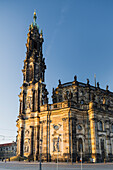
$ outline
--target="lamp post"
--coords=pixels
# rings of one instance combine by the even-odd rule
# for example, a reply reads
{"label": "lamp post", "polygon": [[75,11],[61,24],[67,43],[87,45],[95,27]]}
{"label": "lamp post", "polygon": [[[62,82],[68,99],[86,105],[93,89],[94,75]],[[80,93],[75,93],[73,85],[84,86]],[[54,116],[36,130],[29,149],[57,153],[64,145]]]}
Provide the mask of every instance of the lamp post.
{"label": "lamp post", "polygon": [[81,147],[81,170],[82,170],[82,145]]}
{"label": "lamp post", "polygon": [[58,135],[57,146],[57,170],[58,170],[58,158],[59,146],[59,137]]}
{"label": "lamp post", "polygon": [[67,150],[67,164],[68,162],[68,147],[66,148]]}
{"label": "lamp post", "polygon": [[42,139],[40,139],[40,167],[39,165],[40,169],[41,170],[42,170],[41,160],[42,148]]}

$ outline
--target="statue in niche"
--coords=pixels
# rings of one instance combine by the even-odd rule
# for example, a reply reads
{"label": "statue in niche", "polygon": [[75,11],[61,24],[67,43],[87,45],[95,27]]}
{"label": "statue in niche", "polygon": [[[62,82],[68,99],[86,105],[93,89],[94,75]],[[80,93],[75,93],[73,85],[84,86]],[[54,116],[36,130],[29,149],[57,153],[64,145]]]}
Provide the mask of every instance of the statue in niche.
{"label": "statue in niche", "polygon": [[29,146],[27,142],[25,142],[24,147],[24,152],[29,152]]}
{"label": "statue in niche", "polygon": [[53,152],[58,151],[56,152],[60,152],[60,146],[59,143],[60,143],[59,139],[60,141],[59,136],[58,138],[54,138],[53,141]]}
{"label": "statue in niche", "polygon": [[28,137],[29,135],[29,130],[26,130],[25,132],[25,136]]}

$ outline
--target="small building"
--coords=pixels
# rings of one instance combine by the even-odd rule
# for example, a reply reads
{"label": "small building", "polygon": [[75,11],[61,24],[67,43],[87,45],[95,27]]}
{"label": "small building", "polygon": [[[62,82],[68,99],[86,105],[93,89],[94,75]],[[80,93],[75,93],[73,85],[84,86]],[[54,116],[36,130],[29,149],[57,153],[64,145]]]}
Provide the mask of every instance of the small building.
{"label": "small building", "polygon": [[10,143],[0,144],[0,159],[6,159],[11,157],[16,156],[16,146],[17,148],[16,142],[14,142]]}

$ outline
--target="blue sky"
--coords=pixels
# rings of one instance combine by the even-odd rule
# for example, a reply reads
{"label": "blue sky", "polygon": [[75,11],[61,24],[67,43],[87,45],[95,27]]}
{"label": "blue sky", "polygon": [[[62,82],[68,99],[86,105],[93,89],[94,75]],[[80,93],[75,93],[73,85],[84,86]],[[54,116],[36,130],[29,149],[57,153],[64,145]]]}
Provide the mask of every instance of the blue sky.
{"label": "blue sky", "polygon": [[105,88],[108,83],[110,91],[113,91],[113,0],[56,0],[34,0],[30,1],[24,0],[3,0],[5,1],[0,0],[0,72],[0,143],[10,142],[15,139],[17,129],[16,128],[16,120],[18,115],[19,105],[19,100],[18,95],[20,92],[20,87],[22,84],[22,76],[23,60],[25,59],[25,55],[26,49],[25,45],[27,38],[28,29],[33,19],[33,13],[35,8],[38,16],[37,22],[39,26],[43,31],[44,38],[43,51],[47,67],[46,74],[46,82],[49,93],[49,96],[51,96],[52,88],[57,87],[59,78],[62,83],[73,81],[75,74],[78,78],[78,81],[85,82],[88,77],[90,81],[90,84],[94,85],[94,74],[96,74],[97,81],[101,82],[100,83],[100,87],[105,89]]}

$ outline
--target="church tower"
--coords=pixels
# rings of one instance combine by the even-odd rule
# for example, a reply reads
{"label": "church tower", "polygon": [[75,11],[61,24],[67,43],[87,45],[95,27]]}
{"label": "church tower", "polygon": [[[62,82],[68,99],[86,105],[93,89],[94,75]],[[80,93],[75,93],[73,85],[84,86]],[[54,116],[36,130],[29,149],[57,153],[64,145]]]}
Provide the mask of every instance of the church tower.
{"label": "church tower", "polygon": [[24,66],[22,70],[23,74],[23,83],[21,87],[21,91],[19,95],[20,106],[19,111],[19,115],[17,121],[18,132],[17,139],[17,155],[20,156],[32,157],[36,159],[37,159],[39,152],[39,123],[40,119],[39,116],[40,110],[40,106],[48,103],[48,96],[47,98],[48,93],[46,87],[44,83],[45,77],[45,71],[46,67],[45,62],[45,58],[43,58],[42,47],[42,45],[44,41],[42,31],[42,29],[40,33],[39,31],[39,27],[36,22],[37,16],[36,17],[36,12],[34,12],[33,21],[31,25],[29,27],[29,31],[27,35],[27,39],[26,48],[27,48],[26,57],[24,61]]}

